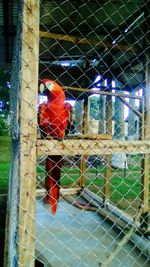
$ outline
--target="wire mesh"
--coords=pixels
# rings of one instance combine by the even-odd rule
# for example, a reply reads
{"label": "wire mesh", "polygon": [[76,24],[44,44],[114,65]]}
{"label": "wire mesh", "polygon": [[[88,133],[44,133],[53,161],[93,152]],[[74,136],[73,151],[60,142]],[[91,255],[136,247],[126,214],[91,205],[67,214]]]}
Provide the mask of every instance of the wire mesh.
{"label": "wire mesh", "polygon": [[[21,14],[21,26],[18,31],[18,44],[14,57],[17,63],[13,62],[12,83],[13,88],[12,107],[13,127],[12,136],[14,147],[9,198],[10,219],[9,234],[9,266],[32,266],[39,261],[45,266],[63,266],[80,267],[89,266],[95,267],[104,266],[149,266],[150,247],[149,210],[149,190],[150,186],[149,177],[150,128],[149,123],[150,116],[149,103],[149,43],[148,39],[149,29],[149,1],[134,0],[130,1],[68,1],[39,1],[31,1],[27,0],[23,3],[23,10]],[[38,25],[40,30],[38,37]]]}

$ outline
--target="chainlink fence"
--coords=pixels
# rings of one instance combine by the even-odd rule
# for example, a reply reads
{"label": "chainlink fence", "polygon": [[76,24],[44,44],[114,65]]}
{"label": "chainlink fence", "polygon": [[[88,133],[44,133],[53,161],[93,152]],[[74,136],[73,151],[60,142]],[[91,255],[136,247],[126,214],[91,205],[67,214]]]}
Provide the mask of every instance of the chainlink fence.
{"label": "chainlink fence", "polygon": [[[20,3],[18,29],[12,67],[12,89],[11,104],[12,126],[12,140],[13,148],[9,192],[9,219],[8,266],[51,266],[55,267],[114,266],[149,266],[150,246],[150,230],[149,226],[150,192],[149,172],[150,156],[150,86],[149,82],[150,68],[149,40],[150,26],[150,19],[149,0],[136,0],[68,1],[25,0]],[[49,135],[44,135],[46,130],[39,125],[40,117],[39,110],[43,103],[49,103],[48,98],[39,92],[40,80],[48,79],[56,82],[62,87],[66,97],[66,102],[73,106],[64,138],[54,138]],[[53,215],[49,204],[43,203],[46,196],[45,185],[46,177],[56,178],[60,170],[60,195],[56,213]],[[46,164],[48,160],[52,162],[50,168],[46,169]]]}

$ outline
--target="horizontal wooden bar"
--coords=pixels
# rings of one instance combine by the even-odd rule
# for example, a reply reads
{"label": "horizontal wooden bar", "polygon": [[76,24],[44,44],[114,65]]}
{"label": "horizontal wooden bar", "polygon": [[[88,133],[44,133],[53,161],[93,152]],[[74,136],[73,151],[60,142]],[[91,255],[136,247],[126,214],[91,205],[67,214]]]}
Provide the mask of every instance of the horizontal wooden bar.
{"label": "horizontal wooden bar", "polygon": [[65,140],[61,141],[55,140],[43,140],[39,139],[37,142],[37,152],[38,156],[47,155],[65,155],[69,156],[82,155],[107,155],[115,153],[139,154],[143,154],[150,153],[150,141],[146,140],[131,141],[111,140],[87,140],[83,139],[81,140],[77,139]]}
{"label": "horizontal wooden bar", "polygon": [[49,32],[48,31],[46,32],[40,31],[40,36],[41,38],[45,38],[57,40],[61,41],[72,42],[75,44],[82,45],[84,44],[85,45],[99,47],[109,48],[117,50],[130,51],[138,51],[137,47],[135,47],[127,45],[121,45],[115,44],[115,45],[110,43],[97,40],[84,38],[77,36],[68,35],[55,33]]}
{"label": "horizontal wooden bar", "polygon": [[[72,195],[77,194],[80,189],[80,187],[65,188],[62,188],[61,186],[60,191],[60,195],[67,195],[65,194],[69,195],[67,194]],[[45,193],[45,189],[43,188],[41,189],[36,189],[36,197],[44,197]]]}
{"label": "horizontal wooden bar", "polygon": [[68,134],[67,139],[81,139],[79,140],[84,139],[88,139],[95,140],[93,139],[100,140],[112,140],[112,135],[108,134],[97,134],[95,133],[91,134],[88,133],[84,134]]}

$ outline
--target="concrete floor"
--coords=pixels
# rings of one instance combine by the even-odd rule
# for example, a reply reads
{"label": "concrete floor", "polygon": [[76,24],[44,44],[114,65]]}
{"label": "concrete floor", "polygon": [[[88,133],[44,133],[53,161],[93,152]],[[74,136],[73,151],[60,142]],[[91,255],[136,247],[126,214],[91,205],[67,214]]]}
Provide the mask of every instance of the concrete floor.
{"label": "concrete floor", "polygon": [[[38,198],[37,201],[36,228],[36,256],[46,264],[43,266],[52,267],[100,267],[101,263],[105,262],[106,257],[115,250],[116,244],[121,240],[122,236],[121,232],[118,231],[110,224],[99,215],[94,212],[81,210],[73,206],[61,198],[56,215],[51,215],[49,205],[44,204],[42,199]],[[150,260],[142,254],[138,249],[134,248],[133,244],[128,242],[121,250],[108,266],[113,267],[150,267]]]}

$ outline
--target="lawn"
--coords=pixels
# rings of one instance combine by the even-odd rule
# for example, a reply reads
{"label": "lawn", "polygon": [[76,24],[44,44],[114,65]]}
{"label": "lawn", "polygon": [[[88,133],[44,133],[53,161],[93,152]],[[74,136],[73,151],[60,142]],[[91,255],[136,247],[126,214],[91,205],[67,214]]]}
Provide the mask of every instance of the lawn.
{"label": "lawn", "polygon": [[[133,156],[128,156],[128,168],[125,173],[124,170],[116,169],[112,169],[111,181],[110,186],[110,200],[116,205],[120,208],[132,213],[138,206],[140,202],[141,188],[141,174],[140,167],[141,155],[135,155]],[[0,136],[0,193],[3,193],[7,192],[8,186],[8,182],[10,165],[11,145],[11,141],[10,137],[6,136]],[[101,196],[103,195],[104,186],[105,182],[105,166],[101,165],[96,168],[92,167],[87,167],[85,175],[85,185],[92,191]],[[80,176],[80,169],[76,165],[73,167],[67,167],[63,165],[61,175],[61,185],[64,187],[69,187],[74,185],[77,181]],[[39,188],[44,187],[45,173],[45,164],[43,163],[37,166],[37,187]]]}
{"label": "lawn", "polygon": [[[110,201],[120,208],[133,215],[137,210],[137,209],[140,204],[141,188],[142,190],[141,181],[141,173],[140,166],[141,158],[139,155],[129,156],[129,162],[133,163],[129,165],[126,171],[118,169],[112,169],[111,181],[110,184]],[[98,195],[102,197],[104,189],[105,181],[105,166],[101,165],[96,168],[92,167],[87,167],[85,175],[85,186]],[[75,185],[79,180],[80,175],[80,171],[79,167],[75,166],[70,168],[63,166],[61,172],[61,187],[71,187]],[[37,172],[38,174],[38,187],[40,188],[44,187],[44,182],[46,174],[44,168],[44,162],[38,168]]]}
{"label": "lawn", "polygon": [[0,136],[0,193],[6,193],[8,189],[9,171],[10,167],[11,153],[11,138],[8,136]]}

